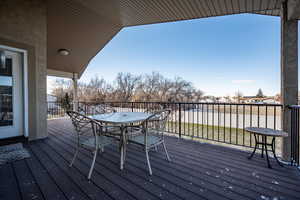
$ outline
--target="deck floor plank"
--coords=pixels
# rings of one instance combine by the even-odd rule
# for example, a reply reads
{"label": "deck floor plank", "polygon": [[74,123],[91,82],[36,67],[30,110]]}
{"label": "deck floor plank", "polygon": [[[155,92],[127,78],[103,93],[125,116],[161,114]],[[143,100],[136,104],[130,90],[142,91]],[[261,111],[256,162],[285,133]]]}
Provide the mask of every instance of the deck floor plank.
{"label": "deck floor plank", "polygon": [[49,159],[47,157],[39,148],[36,143],[30,147],[36,156],[41,162],[44,167],[55,181],[56,183],[61,189],[67,197],[68,199],[72,199],[76,200],[83,199],[81,200],[89,199],[87,195],[83,193],[82,189],[65,174],[56,164]]}
{"label": "deck floor plank", "polygon": [[44,198],[34,178],[31,173],[31,171],[28,167],[25,160],[21,160],[13,163],[14,170],[18,181],[18,183],[22,197],[23,200],[29,200],[33,199],[38,200],[44,199]]}
{"label": "deck floor plank", "polygon": [[91,199],[96,199],[100,197],[104,200],[113,200],[110,196],[105,193],[105,191],[98,187],[92,182],[87,180],[86,175],[86,174],[81,173],[75,168],[70,168],[69,165],[68,161],[67,161],[62,157],[53,149],[49,148],[44,142],[38,144],[38,148],[45,153],[47,157],[49,157],[55,165],[59,166],[59,167],[72,181],[78,185],[78,187],[82,189],[87,196]]}
{"label": "deck floor plank", "polygon": [[14,170],[12,166],[12,164],[3,164],[5,165],[0,165],[0,199],[15,200],[21,200],[21,193],[20,193],[18,185],[17,180],[14,174]]}
{"label": "deck floor plank", "polygon": [[[145,194],[150,193],[155,197],[151,197],[156,199],[161,198],[167,194],[170,195],[167,193],[163,194],[161,188],[159,188],[155,187],[152,191],[147,188],[152,185],[149,181],[149,177],[146,179],[142,180],[133,176],[131,176],[131,174],[124,171],[120,171],[119,166],[114,166],[114,168],[111,168],[107,166],[102,162],[101,161],[102,157],[107,153],[105,151],[104,153],[99,156],[98,156],[95,167],[96,170],[101,169],[105,172],[105,171],[109,170],[123,179],[123,182],[127,182],[128,186],[133,188],[134,185],[135,189],[138,185],[142,189],[143,193],[137,195],[142,195],[138,198],[141,199],[145,199],[143,198],[149,199],[150,197]],[[71,153],[75,151],[75,142],[74,144],[64,140],[60,142],[58,138],[55,138],[57,139],[51,138],[52,141],[48,140],[48,141],[50,145],[55,145],[57,149],[58,148],[67,148],[61,150],[64,151],[68,153],[68,155],[64,155],[69,157],[69,160],[73,154]],[[88,151],[82,149],[78,155],[79,159],[83,160],[87,158],[90,160],[91,156]],[[113,181],[118,181],[114,184],[118,184],[121,187],[125,189],[124,185],[120,185],[120,179],[115,179],[113,175],[108,177],[109,178]],[[131,193],[132,193],[132,195],[136,196],[135,192],[136,190],[126,190]],[[174,199],[178,199],[178,197],[173,197]],[[119,156],[117,159],[119,162]]]}
{"label": "deck floor plank", "polygon": [[[214,182],[220,182],[221,178],[220,177],[224,177],[222,182],[220,184],[224,183],[224,185],[230,188],[234,188],[235,192],[238,189],[240,194],[245,194],[245,191],[251,197],[254,193],[258,194],[263,193],[272,196],[280,195],[284,193],[279,191],[284,191],[286,196],[291,196],[291,198],[300,198],[298,193],[298,195],[293,197],[294,190],[299,190],[297,185],[289,184],[287,188],[284,186],[288,184],[284,184],[275,176],[271,179],[266,181],[264,177],[260,177],[253,172],[248,174],[244,173],[244,170],[233,170],[230,166],[226,166],[226,163],[221,165],[220,171],[217,171],[214,169],[219,167],[213,162],[210,167],[206,167],[209,163],[203,163],[204,156],[195,162],[193,157],[187,159],[181,154],[176,158],[174,162],[183,157],[183,159],[181,162],[177,162],[172,168],[176,168],[180,172],[175,174],[188,174],[194,175],[190,173],[195,170],[194,176],[213,176],[217,172],[215,176],[218,179],[210,179]],[[158,167],[166,165],[165,168],[171,168],[164,162],[164,158],[156,159],[159,163]],[[158,156],[164,157],[164,154],[154,154],[149,159],[155,160],[155,157]],[[143,163],[144,155],[139,155],[134,158],[142,158],[138,161]],[[181,169],[191,169],[186,172]],[[132,152],[136,155],[136,150]],[[210,158],[209,152],[207,153],[208,157]],[[287,189],[282,190],[283,186]],[[63,138],[64,137],[68,134],[64,134]],[[126,154],[130,156],[130,153]],[[254,177],[252,173],[256,175]],[[130,147],[128,150],[130,151]],[[206,172],[207,174],[203,173]],[[235,167],[238,168],[238,166]]]}
{"label": "deck floor plank", "polygon": [[37,184],[38,184],[41,191],[43,195],[46,200],[50,199],[57,200],[67,200],[66,196],[64,194],[57,185],[47,171],[40,162],[35,156],[32,152],[29,147],[30,145],[34,145],[34,141],[29,145],[27,145],[27,147],[30,151],[31,155],[31,157],[26,159],[27,164],[30,169]]}
{"label": "deck floor plank", "polygon": [[[96,167],[95,167],[94,171],[92,175],[92,180],[97,186],[101,188],[105,191],[111,196],[115,199],[137,199],[125,190],[119,187],[115,182],[117,180],[114,180],[109,177],[105,176],[105,174]],[[83,158],[77,158],[74,163],[73,167],[78,169],[82,173],[87,175],[91,164],[91,158],[87,157]],[[71,150],[64,149],[59,145],[58,144],[53,142],[55,140],[52,138],[44,142],[48,143],[46,144],[50,144],[59,151],[59,154],[65,158],[63,159],[70,160],[71,160],[73,155],[70,151]],[[72,151],[73,153],[76,151]]]}
{"label": "deck floor plank", "polygon": [[[226,190],[221,191],[219,187],[222,185],[217,185],[210,180],[210,183],[206,176],[206,179],[202,177],[202,180],[193,179],[193,181],[191,181],[191,177],[196,176],[194,175],[183,175],[188,173],[184,172],[180,174],[175,171],[174,171],[172,163],[168,163],[164,158],[161,163],[157,165],[152,164],[152,168],[154,169],[158,168],[155,166],[162,166],[157,169],[160,170],[156,172],[158,176],[161,176],[170,177],[173,182],[180,182],[183,187],[187,188],[191,191],[195,192],[195,193],[199,192],[199,188],[201,188],[206,192],[205,196],[209,196],[212,198],[220,198],[239,199],[244,198],[242,199],[247,199],[247,196],[242,195],[242,193],[238,194],[230,192],[232,191],[227,191],[225,186],[224,189]],[[129,151],[128,154],[128,164],[126,164],[126,167],[131,164],[129,159],[132,158],[139,158],[139,159],[136,163],[137,165],[144,164],[145,162],[145,156],[143,152],[139,151],[137,151],[143,155],[136,155],[131,157]],[[117,148],[113,147],[111,147],[109,152],[113,152]],[[142,165],[141,168],[147,169],[147,165]],[[115,151],[116,157],[118,157],[118,153],[116,152]],[[135,151],[133,151],[134,154],[138,153]],[[65,142],[69,141],[65,138]],[[148,174],[147,170],[144,173]]]}
{"label": "deck floor plank", "polygon": [[[269,175],[269,170],[267,167],[265,159],[260,158],[260,154],[256,154],[251,160],[245,159],[250,154],[247,152],[215,145],[208,144],[204,144],[200,145],[196,143],[192,141],[183,141],[177,144],[176,150],[185,155],[189,155],[189,153],[196,157],[202,153],[208,154],[214,158],[216,162],[225,162],[229,164],[239,164],[237,165],[232,165],[236,167],[238,166],[243,167],[246,169],[252,168],[260,170],[262,172],[266,172],[266,175]],[[274,159],[270,159],[273,165],[272,174],[278,174],[278,176],[287,177],[289,178],[291,174],[295,172],[295,170],[291,170],[286,173],[286,168],[281,168],[283,167],[278,166]],[[167,140],[172,144],[175,142],[173,137],[168,137]],[[228,163],[228,159],[232,160]],[[219,155],[222,154],[222,157]]]}
{"label": "deck floor plank", "polygon": [[[152,153],[150,157],[153,170],[156,166],[160,166],[159,170],[166,174],[173,170],[173,175],[181,178],[182,183],[187,180],[188,180],[189,176],[199,176],[193,179],[200,179],[201,182],[206,175],[204,180],[207,186],[207,177],[212,176],[218,177],[218,179],[209,179],[216,184],[219,180],[219,186],[222,184],[219,179],[220,173],[222,174],[223,178],[222,180],[224,184],[231,188],[232,187],[241,194],[243,193],[247,193],[246,197],[258,196],[262,194],[269,196],[279,197],[283,195],[291,199],[295,198],[299,198],[299,175],[296,169],[289,167],[281,168],[274,162],[274,169],[268,169],[265,165],[265,160],[258,158],[252,162],[253,160],[245,159],[249,153],[242,151],[219,146],[214,150],[215,145],[200,144],[192,141],[184,140],[178,142],[178,138],[167,137],[167,142],[170,143],[169,152],[175,159],[174,164],[171,169],[167,162],[165,162],[163,154]],[[126,165],[134,164],[141,168],[146,166],[141,164],[145,159],[143,152],[134,150],[132,152],[129,147],[127,155],[128,159]],[[63,129],[60,129],[65,141],[70,137],[72,138],[73,136],[68,126],[64,125]],[[119,152],[115,152],[113,147],[105,154],[102,156],[105,158],[107,154],[111,157],[115,154],[116,159]],[[58,134],[56,127],[53,127],[54,134]],[[133,160],[128,158],[132,156],[129,154],[133,154]],[[163,170],[170,168],[170,170],[166,172]],[[230,199],[235,199],[231,195]],[[144,173],[148,173],[146,169]],[[211,184],[209,189],[212,189]],[[187,174],[185,176],[181,174]],[[179,180],[173,180],[177,182]],[[205,174],[206,172],[210,175]]]}
{"label": "deck floor plank", "polygon": [[[142,178],[136,174],[134,173],[130,173],[130,170],[129,172],[125,174],[120,171],[118,167],[113,165],[107,161],[103,162],[101,162],[103,159],[103,155],[107,154],[105,153],[99,156],[97,160],[97,164],[98,162],[100,163],[108,169],[122,177],[126,176],[128,179],[129,180],[133,182],[137,185],[138,185],[154,195],[159,194],[158,198],[159,197],[163,196],[166,199],[175,199],[173,200],[182,199],[170,193],[155,185],[151,182],[149,182],[149,177],[148,179]],[[48,148],[53,148],[53,147],[49,141],[44,143],[48,146],[50,147]],[[84,154],[84,156],[91,158],[87,151],[87,154]],[[56,149],[59,144],[54,146],[56,147]]]}
{"label": "deck floor plank", "polygon": [[[178,195],[182,197],[182,198],[205,199],[204,197],[202,198],[198,196],[197,195],[187,191],[183,191],[179,189],[180,188],[173,185],[170,185],[167,183],[160,180],[157,185],[159,185],[165,189],[168,187],[171,187],[171,189],[169,189],[170,192],[174,192],[174,190],[177,194]],[[139,174],[142,176],[148,181],[154,182],[156,178],[153,176],[150,177],[148,174],[146,166],[143,166],[141,171]],[[58,139],[51,138],[51,142],[50,140],[46,141],[53,145],[60,146],[67,146],[67,142],[68,143],[65,139],[63,144],[62,141],[58,141]],[[117,170],[119,170],[119,155],[118,152],[114,159],[117,163],[114,167]],[[101,159],[107,154],[107,150],[102,156],[98,158],[96,162],[102,164],[104,164],[104,162],[101,162],[100,158]],[[159,194],[160,198],[165,197],[161,193]],[[127,175],[127,169],[125,172],[125,170],[121,172]],[[87,155],[86,153],[85,156],[89,157],[88,153]],[[175,182],[173,181],[169,181],[169,183]],[[71,155],[69,155],[69,158],[71,158]],[[178,190],[181,193],[177,193]],[[70,149],[70,147],[66,147],[69,149]],[[56,142],[53,141],[56,140]],[[137,169],[133,170],[136,171],[136,170]]]}

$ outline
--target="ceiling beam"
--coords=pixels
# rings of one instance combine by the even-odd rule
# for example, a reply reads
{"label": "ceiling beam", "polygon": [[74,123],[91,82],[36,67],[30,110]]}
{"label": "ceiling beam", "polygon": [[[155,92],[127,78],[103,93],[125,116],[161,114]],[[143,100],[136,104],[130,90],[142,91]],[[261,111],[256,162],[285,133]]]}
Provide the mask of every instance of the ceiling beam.
{"label": "ceiling beam", "polygon": [[[74,77],[74,73],[66,72],[57,70],[47,69],[47,76],[53,76],[63,78],[68,78],[73,79]],[[79,76],[77,75],[79,74],[75,73],[77,77]]]}

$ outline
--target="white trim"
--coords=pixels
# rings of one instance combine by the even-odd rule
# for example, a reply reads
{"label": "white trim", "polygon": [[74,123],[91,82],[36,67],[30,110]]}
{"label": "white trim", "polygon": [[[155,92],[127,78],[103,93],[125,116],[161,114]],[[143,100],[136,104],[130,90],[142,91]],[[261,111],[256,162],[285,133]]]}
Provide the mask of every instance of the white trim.
{"label": "white trim", "polygon": [[24,136],[27,137],[29,136],[28,127],[29,126],[28,121],[29,116],[28,113],[28,101],[29,103],[28,96],[28,55],[27,50],[23,49],[15,48],[3,45],[0,45],[0,48],[10,51],[12,51],[17,52],[22,54],[23,74],[23,90],[24,110]]}
{"label": "white trim", "polygon": [[28,55],[27,51],[24,51],[23,54],[23,63],[24,67],[23,76],[24,80],[23,82],[24,86],[23,84],[24,91],[23,89],[24,99],[24,135],[25,137],[29,137],[29,121],[28,123],[29,113],[28,115],[29,111],[28,108],[29,104],[28,93]]}

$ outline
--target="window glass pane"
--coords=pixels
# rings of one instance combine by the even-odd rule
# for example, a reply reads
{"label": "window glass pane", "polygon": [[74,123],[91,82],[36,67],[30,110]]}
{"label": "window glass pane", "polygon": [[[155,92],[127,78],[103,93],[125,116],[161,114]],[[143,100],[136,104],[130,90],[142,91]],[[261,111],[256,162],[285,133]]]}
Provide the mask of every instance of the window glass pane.
{"label": "window glass pane", "polygon": [[13,125],[13,88],[12,79],[13,81],[12,72],[12,59],[10,58],[6,58],[6,63],[5,68],[0,68],[0,126],[9,126]]}
{"label": "window glass pane", "polygon": [[0,74],[0,86],[12,86],[12,77],[2,76]]}

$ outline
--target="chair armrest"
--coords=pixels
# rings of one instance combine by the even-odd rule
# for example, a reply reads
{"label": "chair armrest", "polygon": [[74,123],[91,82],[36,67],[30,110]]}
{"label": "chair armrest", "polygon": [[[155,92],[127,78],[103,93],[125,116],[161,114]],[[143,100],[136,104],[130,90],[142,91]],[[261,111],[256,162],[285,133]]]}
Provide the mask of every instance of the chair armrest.
{"label": "chair armrest", "polygon": [[127,125],[129,126],[125,126],[125,128],[143,128],[142,125]]}
{"label": "chair armrest", "polygon": [[121,129],[121,126],[113,125],[101,125],[101,127],[105,129],[108,128],[117,128]]}

